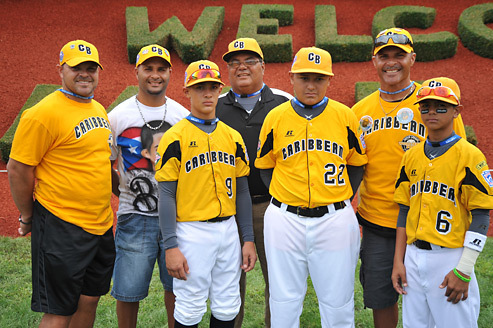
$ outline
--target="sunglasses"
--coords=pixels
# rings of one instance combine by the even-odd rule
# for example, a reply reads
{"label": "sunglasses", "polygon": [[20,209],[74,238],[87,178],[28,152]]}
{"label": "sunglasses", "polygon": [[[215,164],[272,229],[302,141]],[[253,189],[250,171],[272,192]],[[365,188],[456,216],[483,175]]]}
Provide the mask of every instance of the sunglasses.
{"label": "sunglasses", "polygon": [[242,64],[243,64],[248,67],[254,66],[255,65],[261,61],[258,59],[248,59],[244,61],[243,62],[238,60],[233,60],[228,63],[228,67],[236,69],[237,68]]}
{"label": "sunglasses", "polygon": [[459,105],[460,101],[458,97],[453,91],[453,90],[448,87],[444,86],[428,87],[430,86],[422,86],[418,91],[416,96],[418,100],[419,100],[432,94],[432,93],[436,96],[444,98],[449,98],[454,97]]}
{"label": "sunglasses", "polygon": [[187,80],[187,84],[192,80],[197,80],[206,78],[208,76],[211,78],[220,80],[221,79],[221,75],[219,71],[214,69],[199,69],[191,74],[188,78]]}
{"label": "sunglasses", "polygon": [[392,39],[394,44],[406,45],[408,44],[412,46],[414,46],[412,42],[406,35],[402,34],[387,34],[389,35],[384,35],[380,36],[375,39],[374,46],[375,48],[388,44],[389,40]]}

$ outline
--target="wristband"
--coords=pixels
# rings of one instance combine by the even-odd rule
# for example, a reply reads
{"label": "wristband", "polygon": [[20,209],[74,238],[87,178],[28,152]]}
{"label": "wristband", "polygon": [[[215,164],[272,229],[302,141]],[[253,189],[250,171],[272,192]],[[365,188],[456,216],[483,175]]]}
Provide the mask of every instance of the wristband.
{"label": "wristband", "polygon": [[31,225],[32,223],[32,221],[28,222],[26,222],[22,220],[22,216],[20,215],[18,219],[18,221],[22,224],[27,225]]}
{"label": "wristband", "polygon": [[461,275],[456,269],[455,267],[452,272],[461,280],[468,283],[471,281],[471,277],[467,278]]}

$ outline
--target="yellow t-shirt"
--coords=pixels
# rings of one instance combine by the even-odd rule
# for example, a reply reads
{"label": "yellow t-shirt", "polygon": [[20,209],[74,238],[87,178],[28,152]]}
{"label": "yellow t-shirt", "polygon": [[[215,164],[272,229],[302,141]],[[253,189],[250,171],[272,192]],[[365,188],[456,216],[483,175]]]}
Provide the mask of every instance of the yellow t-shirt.
{"label": "yellow t-shirt", "polygon": [[[413,104],[417,101],[416,94],[421,85],[415,83],[416,87],[412,95],[400,103],[396,102],[387,102],[380,98],[378,90],[354,105],[352,109],[360,122],[363,117],[368,116],[372,118],[372,128],[365,132],[364,139],[368,161],[365,167],[364,175],[359,191],[359,198],[358,211],[365,220],[383,227],[396,228],[399,206],[392,201],[395,189],[395,176],[404,153],[413,146],[425,140],[427,135],[427,130],[421,119],[418,104]],[[396,115],[403,107],[412,110],[413,118],[409,124],[401,124],[397,119]],[[460,115],[454,122],[454,131],[465,139],[465,130]]]}
{"label": "yellow t-shirt", "polygon": [[78,226],[90,233],[102,236],[113,224],[113,213],[111,207],[111,175],[110,154],[111,130],[104,107],[94,100],[89,103],[81,103],[69,99],[59,91],[55,91],[37,104],[23,113],[13,141],[10,157],[15,160],[24,164],[36,167],[35,172],[36,183],[34,194],[36,199],[53,214],[63,220]]}
{"label": "yellow t-shirt", "polygon": [[213,132],[208,134],[186,119],[182,119],[164,134],[158,147],[158,158],[155,177],[157,181],[177,181],[176,199],[177,215],[177,221],[197,221],[230,216],[236,214],[236,178],[249,175],[249,165],[246,149],[241,135],[236,131],[220,121]]}
{"label": "yellow t-shirt", "polygon": [[348,107],[330,98],[322,113],[310,120],[300,116],[295,111],[290,102],[286,102],[273,109],[267,116],[264,122],[260,133],[255,166],[260,169],[274,169],[269,191],[272,196],[278,200],[289,205],[313,208],[349,199],[353,193],[347,172],[346,165],[360,166],[366,164],[367,160],[357,133],[358,123],[355,116]]}
{"label": "yellow t-shirt", "polygon": [[493,209],[493,181],[484,156],[480,150],[462,138],[442,155],[431,160],[425,155],[424,148],[425,143],[421,143],[404,154],[399,172],[397,176],[396,189],[394,197],[395,202],[410,207],[406,224],[407,243],[410,244],[417,239],[424,240],[434,244],[450,248],[458,248],[463,246],[464,239],[471,222],[471,209]]}

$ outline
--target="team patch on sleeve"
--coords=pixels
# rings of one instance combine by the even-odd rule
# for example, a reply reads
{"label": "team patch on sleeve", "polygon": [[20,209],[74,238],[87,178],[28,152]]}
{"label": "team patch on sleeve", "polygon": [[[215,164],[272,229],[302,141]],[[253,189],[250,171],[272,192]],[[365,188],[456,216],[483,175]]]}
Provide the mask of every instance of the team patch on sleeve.
{"label": "team patch on sleeve", "polygon": [[481,173],[481,174],[483,178],[489,186],[489,187],[493,188],[493,178],[492,178],[490,170],[486,170]]}
{"label": "team patch on sleeve", "polygon": [[364,133],[361,133],[360,136],[361,146],[362,144],[363,149],[366,149],[366,145],[364,135]]}

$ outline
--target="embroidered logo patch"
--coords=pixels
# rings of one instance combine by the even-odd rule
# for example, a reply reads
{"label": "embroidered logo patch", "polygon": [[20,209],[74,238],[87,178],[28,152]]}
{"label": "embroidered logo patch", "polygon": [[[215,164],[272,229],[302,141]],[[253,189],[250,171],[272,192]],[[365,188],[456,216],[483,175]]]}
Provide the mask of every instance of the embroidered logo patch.
{"label": "embroidered logo patch", "polygon": [[489,170],[485,170],[487,171],[483,171],[481,174],[483,178],[487,183],[490,187],[493,187],[493,179]]}

